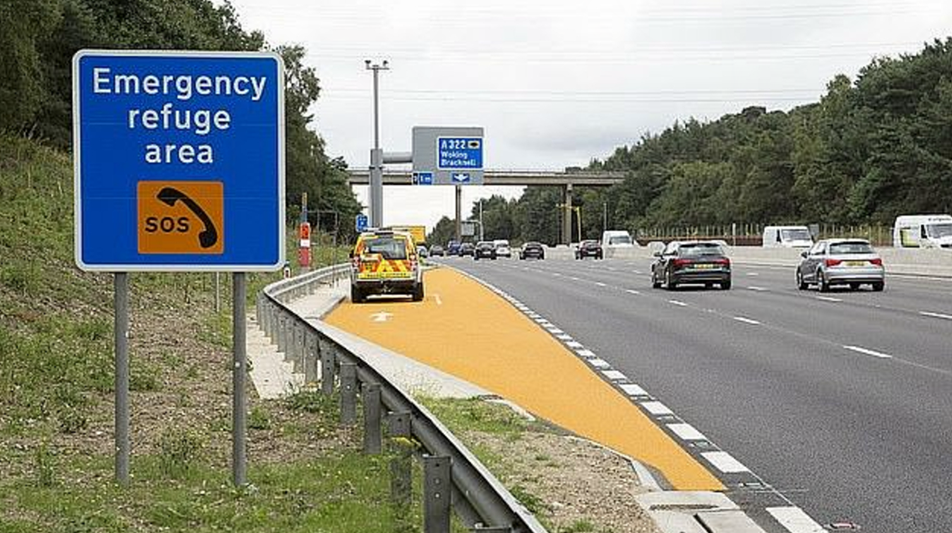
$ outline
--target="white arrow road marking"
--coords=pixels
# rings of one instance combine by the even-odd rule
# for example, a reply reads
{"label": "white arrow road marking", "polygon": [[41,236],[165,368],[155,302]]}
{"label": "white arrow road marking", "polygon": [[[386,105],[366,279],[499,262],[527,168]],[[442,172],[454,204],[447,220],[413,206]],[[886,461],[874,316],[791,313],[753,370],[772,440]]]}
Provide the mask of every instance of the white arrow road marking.
{"label": "white arrow road marking", "polygon": [[887,354],[864,348],[856,346],[848,345],[844,345],[843,348],[859,353],[872,356],[874,357],[888,359],[894,356]]}
{"label": "white arrow road marking", "polygon": [[737,321],[753,325],[758,325],[762,324],[759,321],[744,317],[740,316],[736,316],[732,318]]}
{"label": "white arrow road marking", "polygon": [[925,316],[943,319],[948,320],[952,320],[952,315],[924,311],[920,311],[919,314]]}
{"label": "white arrow road marking", "polygon": [[827,533],[827,530],[808,516],[803,510],[798,507],[788,506],[790,507],[767,507],[766,511],[770,514],[784,527],[792,533]]}
{"label": "white arrow road marking", "polygon": [[688,305],[684,302],[675,300],[668,300],[668,303],[679,306],[685,307]]}
{"label": "white arrow road marking", "polygon": [[389,320],[394,314],[384,311],[382,311],[368,316],[372,317],[374,322],[385,322]]}
{"label": "white arrow road marking", "polygon": [[817,296],[816,299],[829,302],[842,302],[842,299],[836,298],[835,297]]}

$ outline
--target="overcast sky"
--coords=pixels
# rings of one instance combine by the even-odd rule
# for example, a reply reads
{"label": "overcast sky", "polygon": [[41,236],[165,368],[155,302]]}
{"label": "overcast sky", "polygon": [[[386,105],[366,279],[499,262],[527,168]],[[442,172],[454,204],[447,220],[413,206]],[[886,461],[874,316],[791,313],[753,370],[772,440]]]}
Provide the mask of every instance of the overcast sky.
{"label": "overcast sky", "polygon": [[[952,34],[952,3],[947,0],[887,1],[821,0],[692,0],[590,0],[583,2],[484,0],[478,2],[414,1],[232,0],[246,29],[263,31],[271,44],[300,44],[308,48],[307,62],[321,78],[322,94],[314,109],[316,130],[325,138],[329,156],[343,156],[352,168],[367,168],[373,137],[371,72],[365,70],[364,59],[389,60],[391,70],[380,73],[381,143],[385,151],[410,151],[413,125],[485,127],[485,167],[489,169],[554,169],[586,165],[592,157],[604,159],[618,146],[633,144],[646,132],[659,132],[680,119],[712,120],[752,104],[783,110],[818,100],[830,78],[841,72],[852,77],[874,57],[918,52],[924,42]],[[386,224],[433,224],[443,215],[453,216],[453,187],[385,187],[384,216]],[[464,217],[475,199],[495,193],[516,198],[519,188],[464,187]],[[357,187],[358,198],[366,205],[366,187]]]}

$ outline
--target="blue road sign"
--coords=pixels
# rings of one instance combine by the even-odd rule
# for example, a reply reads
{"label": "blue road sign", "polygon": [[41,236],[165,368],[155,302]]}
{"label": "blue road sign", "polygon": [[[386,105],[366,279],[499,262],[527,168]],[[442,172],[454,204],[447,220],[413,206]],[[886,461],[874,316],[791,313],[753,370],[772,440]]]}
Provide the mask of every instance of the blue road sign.
{"label": "blue road sign", "polygon": [[355,218],[355,228],[357,233],[360,233],[366,231],[368,227],[368,216],[364,214],[358,214]]}
{"label": "blue road sign", "polygon": [[469,173],[453,173],[451,176],[452,182],[455,184],[465,184],[471,182],[471,177]]}
{"label": "blue road sign", "polygon": [[284,69],[280,56],[271,53],[112,51],[81,50],[73,59],[75,210],[76,265],[87,271],[277,271],[285,264]]}
{"label": "blue road sign", "polygon": [[415,185],[433,185],[434,175],[433,177],[433,172],[413,172],[412,177],[412,183]]}
{"label": "blue road sign", "polygon": [[437,170],[450,170],[463,169],[478,170],[483,168],[483,139],[479,137],[439,137],[437,141]]}

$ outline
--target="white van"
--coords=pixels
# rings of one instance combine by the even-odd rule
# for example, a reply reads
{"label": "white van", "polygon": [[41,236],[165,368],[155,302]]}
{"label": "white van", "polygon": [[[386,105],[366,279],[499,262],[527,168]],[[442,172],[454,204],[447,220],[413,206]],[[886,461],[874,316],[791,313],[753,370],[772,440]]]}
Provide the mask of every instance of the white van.
{"label": "white van", "polygon": [[628,231],[622,230],[608,230],[603,232],[601,242],[603,249],[614,248],[634,248],[636,245]]}
{"label": "white van", "polygon": [[763,232],[763,236],[762,247],[809,248],[814,244],[812,236],[809,230],[806,226],[766,226]]}
{"label": "white van", "polygon": [[897,217],[894,227],[893,238],[893,246],[898,247],[929,248],[952,248],[952,216],[946,214],[942,215],[906,215]]}

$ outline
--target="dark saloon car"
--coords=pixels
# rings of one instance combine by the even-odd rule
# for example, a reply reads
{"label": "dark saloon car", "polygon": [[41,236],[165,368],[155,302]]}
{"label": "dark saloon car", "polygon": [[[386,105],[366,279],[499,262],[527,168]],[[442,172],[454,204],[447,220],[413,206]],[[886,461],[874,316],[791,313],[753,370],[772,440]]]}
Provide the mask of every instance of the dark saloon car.
{"label": "dark saloon car", "polygon": [[530,258],[540,259],[545,259],[545,253],[542,244],[538,242],[531,241],[523,244],[519,251],[519,259],[524,260]]}
{"label": "dark saloon car", "polygon": [[726,291],[731,288],[731,263],[719,243],[708,241],[693,241],[683,242],[673,241],[666,246],[664,250],[655,254],[656,259],[652,266],[652,288],[659,288],[663,285],[670,291],[683,284],[702,284],[709,288],[716,284]]}
{"label": "dark saloon car", "polygon": [[456,256],[460,255],[460,249],[461,245],[459,241],[452,240],[447,242],[446,250],[446,256]]}
{"label": "dark saloon car", "polygon": [[588,257],[593,257],[596,259],[603,259],[603,250],[600,242],[596,240],[583,240],[578,246],[575,251],[575,258],[578,260]]}
{"label": "dark saloon car", "polygon": [[468,243],[463,243],[459,245],[459,250],[458,255],[462,257],[469,256],[474,256],[475,251],[475,247],[473,243],[466,242]]}
{"label": "dark saloon car", "polygon": [[481,258],[487,258],[493,260],[497,260],[497,252],[494,243],[490,241],[482,241],[476,244],[474,254],[474,260],[478,260]]}

